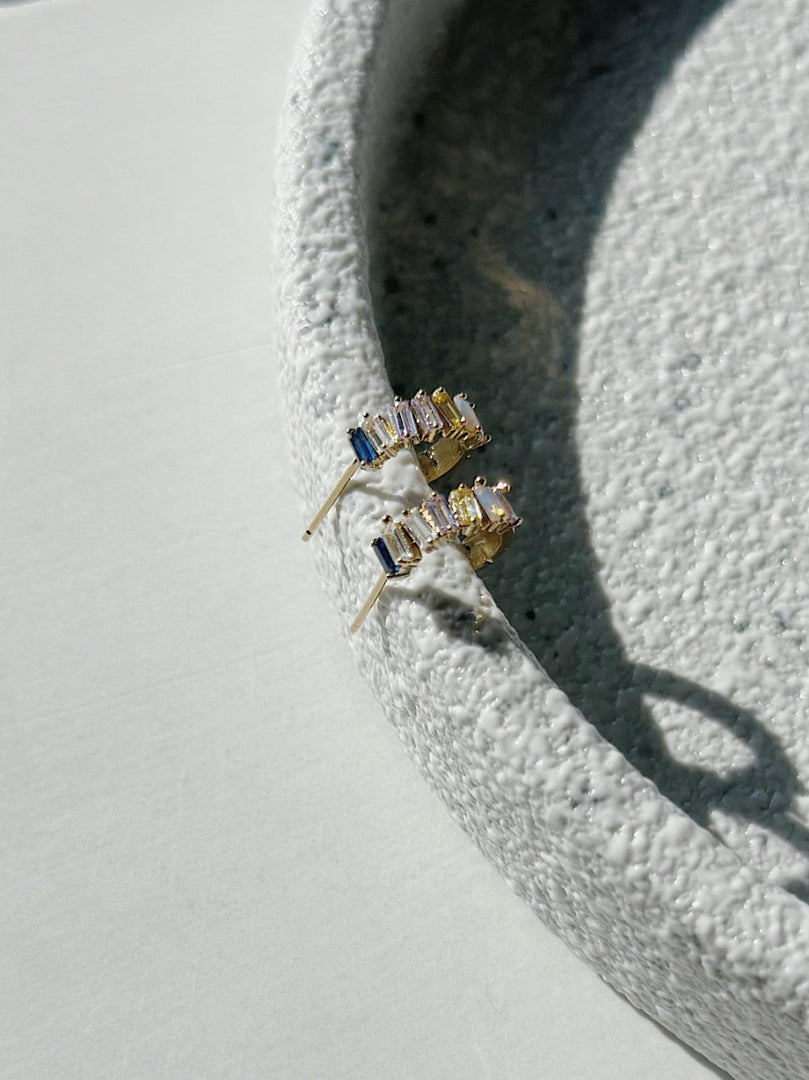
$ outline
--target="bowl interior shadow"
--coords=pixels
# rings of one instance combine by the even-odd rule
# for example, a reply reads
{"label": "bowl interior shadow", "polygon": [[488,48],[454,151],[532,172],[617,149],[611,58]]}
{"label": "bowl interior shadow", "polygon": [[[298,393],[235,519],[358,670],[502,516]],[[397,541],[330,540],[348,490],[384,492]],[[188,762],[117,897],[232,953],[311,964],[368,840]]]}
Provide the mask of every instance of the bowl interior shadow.
{"label": "bowl interior shadow", "polygon": [[[516,507],[526,520],[510,553],[483,573],[499,605],[553,680],[631,763],[699,824],[710,829],[714,810],[756,824],[803,856],[809,856],[809,831],[798,819],[794,802],[802,787],[787,753],[763,719],[688,677],[688,672],[665,671],[629,658],[600,580],[586,512],[576,436],[578,340],[591,252],[618,166],[651,107],[656,92],[697,31],[720,9],[716,0],[661,0],[651,5],[610,0],[504,0],[500,4],[471,0],[455,16],[431,65],[421,98],[399,127],[391,169],[369,227],[375,317],[394,391],[405,395],[443,383],[454,392],[468,388],[494,441],[452,478],[509,477]],[[718,722],[750,746],[750,765],[727,774],[705,761],[682,763],[671,754],[647,702],[662,697]],[[809,875],[780,882],[803,900],[809,899]]]}

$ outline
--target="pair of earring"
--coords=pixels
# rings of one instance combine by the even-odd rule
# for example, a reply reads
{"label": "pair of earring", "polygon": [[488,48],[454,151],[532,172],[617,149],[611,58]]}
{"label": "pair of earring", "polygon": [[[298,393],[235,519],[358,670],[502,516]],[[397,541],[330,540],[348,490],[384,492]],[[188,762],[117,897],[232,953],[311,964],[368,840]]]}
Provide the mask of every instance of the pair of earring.
{"label": "pair of earring", "polygon": [[[383,570],[350,628],[355,633],[373,607],[389,580],[407,576],[426,554],[447,541],[455,543],[465,551],[475,571],[493,560],[507,545],[522,520],[515,514],[507,498],[511,486],[502,481],[492,486],[479,476],[471,487],[460,485],[446,497],[435,491],[418,506],[405,510],[397,519],[387,516],[382,519],[384,530],[370,544]],[[455,464],[490,441],[465,394],[450,395],[442,386],[429,395],[421,390],[410,400],[397,399],[375,416],[365,413],[361,426],[348,430],[348,438],[355,459],[346,469],[305,532],[302,540],[309,540],[335,502],[341,496],[358,469],[377,469],[404,448],[412,448],[428,484],[447,473]]]}

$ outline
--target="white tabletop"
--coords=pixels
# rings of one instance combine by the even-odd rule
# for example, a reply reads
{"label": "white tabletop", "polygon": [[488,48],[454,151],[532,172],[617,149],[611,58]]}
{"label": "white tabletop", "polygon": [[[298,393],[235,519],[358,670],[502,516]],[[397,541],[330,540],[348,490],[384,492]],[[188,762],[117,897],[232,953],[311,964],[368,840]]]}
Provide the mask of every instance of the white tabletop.
{"label": "white tabletop", "polygon": [[0,1076],[16,1080],[220,1077],[471,1080],[478,1077],[694,1080],[718,1075],[601,983],[510,893],[419,777],[354,669],[299,538],[303,515],[287,468],[272,343],[270,245],[274,138],[287,71],[306,8],[302,0],[112,0],[0,3],[0,147],[0,308],[2,379],[3,660],[2,985]]}

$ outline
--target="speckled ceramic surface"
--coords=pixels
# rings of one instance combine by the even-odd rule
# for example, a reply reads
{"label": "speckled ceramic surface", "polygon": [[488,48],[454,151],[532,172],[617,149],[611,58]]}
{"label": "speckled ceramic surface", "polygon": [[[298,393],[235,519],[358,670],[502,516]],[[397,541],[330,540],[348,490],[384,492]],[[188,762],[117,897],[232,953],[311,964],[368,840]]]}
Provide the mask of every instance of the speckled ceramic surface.
{"label": "speckled ceramic surface", "polygon": [[[289,437],[305,522],[349,460],[344,431],[369,407],[440,382],[468,390],[495,442],[456,475],[509,476],[526,523],[509,553],[483,575],[500,607],[456,550],[443,550],[391,588],[350,647],[420,768],[486,855],[549,924],[631,1001],[738,1078],[809,1077],[809,853],[804,635],[809,627],[807,504],[805,252],[809,177],[809,23],[805,3],[654,3],[639,13],[625,4],[397,4],[327,3],[310,20],[284,120],[279,189],[280,348]],[[427,489],[414,463],[399,457],[378,475],[356,481],[309,547],[346,627],[377,574],[368,546],[381,515],[419,501]]]}

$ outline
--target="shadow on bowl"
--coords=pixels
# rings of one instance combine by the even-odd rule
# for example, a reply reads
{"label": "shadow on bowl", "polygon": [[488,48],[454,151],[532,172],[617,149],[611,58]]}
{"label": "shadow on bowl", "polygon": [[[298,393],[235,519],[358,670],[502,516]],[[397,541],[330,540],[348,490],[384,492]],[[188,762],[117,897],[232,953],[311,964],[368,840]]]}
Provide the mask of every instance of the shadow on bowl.
{"label": "shadow on bowl", "polygon": [[[681,674],[631,661],[600,582],[584,502],[576,438],[578,337],[591,249],[603,216],[617,167],[642,124],[657,91],[694,35],[721,6],[713,0],[665,0],[654,4],[508,0],[500,4],[471,0],[453,19],[419,103],[402,124],[392,171],[370,227],[375,314],[392,384],[402,394],[440,382],[472,389],[494,442],[465,466],[470,475],[509,476],[526,523],[520,533],[521,559],[502,559],[483,574],[499,605],[541,664],[577,707],[660,791],[705,828],[716,809],[766,830],[809,857],[809,830],[796,820],[795,799],[802,789],[790,759],[763,719]],[[664,698],[719,723],[750,748],[752,763],[729,774],[707,762],[683,764],[670,753],[647,699]],[[809,878],[781,882],[802,900],[809,900]],[[698,368],[700,357],[689,353],[682,363]]]}

